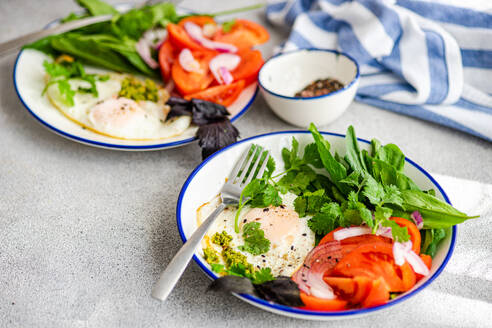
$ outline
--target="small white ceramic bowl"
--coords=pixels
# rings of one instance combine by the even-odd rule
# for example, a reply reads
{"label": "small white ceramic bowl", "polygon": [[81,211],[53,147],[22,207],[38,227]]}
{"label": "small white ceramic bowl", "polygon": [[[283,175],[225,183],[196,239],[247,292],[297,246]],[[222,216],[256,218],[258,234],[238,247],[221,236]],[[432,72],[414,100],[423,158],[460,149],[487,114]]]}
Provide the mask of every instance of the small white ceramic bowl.
{"label": "small white ceramic bowl", "polygon": [[[295,126],[306,127],[312,122],[318,126],[329,124],[338,118],[347,108],[354,98],[359,82],[359,67],[357,62],[348,55],[335,50],[317,49],[303,49],[290,52],[282,53],[272,57],[264,64],[259,73],[258,80],[262,94],[272,110],[282,119]],[[317,79],[325,79],[333,78],[338,80],[344,84],[344,88],[325,95],[313,97],[294,97],[295,93],[299,91]]]}

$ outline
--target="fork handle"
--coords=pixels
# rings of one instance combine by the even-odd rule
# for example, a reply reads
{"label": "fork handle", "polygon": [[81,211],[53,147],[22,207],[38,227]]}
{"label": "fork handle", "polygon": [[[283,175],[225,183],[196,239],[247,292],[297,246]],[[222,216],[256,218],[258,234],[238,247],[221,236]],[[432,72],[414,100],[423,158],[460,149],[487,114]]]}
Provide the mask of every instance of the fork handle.
{"label": "fork handle", "polygon": [[152,297],[161,301],[165,301],[168,296],[171,292],[186,268],[194,253],[196,248],[219,214],[225,209],[226,205],[222,202],[198,228],[191,237],[182,247],[174,257],[163,272],[161,274],[159,280],[154,287],[152,293]]}

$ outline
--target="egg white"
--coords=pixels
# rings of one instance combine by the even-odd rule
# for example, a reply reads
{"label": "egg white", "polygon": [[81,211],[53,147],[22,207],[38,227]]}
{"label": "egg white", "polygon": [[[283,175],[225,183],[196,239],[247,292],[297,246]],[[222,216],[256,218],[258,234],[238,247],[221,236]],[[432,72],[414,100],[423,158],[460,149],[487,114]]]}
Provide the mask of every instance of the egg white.
{"label": "egg white", "polygon": [[[94,132],[114,138],[129,140],[151,140],[168,138],[182,134],[191,125],[191,118],[187,116],[181,116],[166,121],[167,114],[170,110],[169,106],[165,104],[170,95],[162,87],[158,91],[158,102],[144,101],[134,101],[129,99],[117,97],[121,87],[121,83],[127,75],[123,74],[109,74],[109,79],[105,81],[97,81],[96,86],[99,94],[95,98],[92,94],[78,93],[74,94],[74,106],[69,106],[65,104],[56,83],[48,88],[46,93],[51,103],[65,116],[76,123]],[[71,79],[69,82],[73,90],[83,87],[87,88],[89,84],[85,81]]]}
{"label": "egg white", "polygon": [[[291,276],[302,264],[307,254],[313,249],[315,242],[315,235],[308,226],[307,222],[310,217],[298,218],[297,214],[294,209],[294,201],[297,196],[291,193],[284,194],[286,195],[281,195],[284,209],[277,208],[284,215],[294,214],[299,223],[295,232],[271,243],[269,251],[264,254],[256,256],[239,250],[237,246],[244,245],[244,240],[242,236],[242,228],[239,234],[234,231],[234,223],[237,207],[232,207],[226,208],[219,216],[211,227],[202,241],[202,247],[213,247],[219,254],[222,250],[220,246],[213,244],[211,241],[212,236],[217,232],[225,231],[233,237],[230,245],[234,250],[246,255],[248,262],[252,264],[256,269],[270,267],[274,276]],[[205,220],[208,216],[218,205],[220,201],[218,196],[211,201],[201,206],[197,211],[197,219],[198,225]],[[242,210],[239,219],[242,225],[251,208],[246,205]],[[276,210],[270,208],[270,212]]]}

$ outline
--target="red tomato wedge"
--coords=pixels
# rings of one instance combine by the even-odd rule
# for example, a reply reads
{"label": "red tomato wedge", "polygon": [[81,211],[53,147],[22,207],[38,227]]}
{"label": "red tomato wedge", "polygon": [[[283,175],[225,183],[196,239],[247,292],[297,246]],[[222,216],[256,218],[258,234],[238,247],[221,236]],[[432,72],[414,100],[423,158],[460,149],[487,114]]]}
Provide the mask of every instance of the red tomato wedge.
{"label": "red tomato wedge", "polygon": [[175,24],[171,23],[167,25],[168,37],[169,40],[175,48],[180,49],[187,48],[191,50],[208,51],[213,51],[202,46],[197,42],[192,39],[187,33],[182,26]]}
{"label": "red tomato wedge", "polygon": [[[430,271],[432,264],[432,257],[426,254],[420,254],[420,256],[422,260],[428,268]],[[417,274],[416,273],[417,281],[424,277],[423,275]]]}
{"label": "red tomato wedge", "polygon": [[159,65],[160,67],[161,75],[164,81],[168,81],[171,76],[171,68],[175,58],[176,58],[173,47],[170,41],[166,40],[161,46],[159,50],[158,57]]}
{"label": "red tomato wedge", "polygon": [[318,311],[340,311],[346,309],[347,303],[349,302],[339,299],[324,299],[315,297],[307,294],[301,291],[300,293],[300,297],[302,301],[305,305],[302,309]]}
{"label": "red tomato wedge", "polygon": [[381,279],[374,280],[371,287],[370,291],[366,298],[362,301],[361,305],[366,308],[381,305],[386,303],[390,296],[388,287],[386,284],[384,279],[380,278]]}
{"label": "red tomato wedge", "polygon": [[178,24],[179,26],[184,27],[185,22],[191,22],[202,27],[207,24],[217,25],[214,19],[210,16],[190,16],[184,18],[180,20]]}
{"label": "red tomato wedge", "polygon": [[224,32],[222,29],[215,33],[214,40],[217,41],[232,44],[241,49],[248,49],[253,46],[261,44],[266,42],[269,38],[269,34],[267,30],[262,26],[258,24],[248,20],[240,19],[236,19],[234,24],[229,32]]}
{"label": "red tomato wedge", "polygon": [[421,236],[420,232],[417,227],[412,221],[399,217],[392,217],[389,219],[395,222],[399,225],[399,226],[408,228],[407,229],[407,231],[410,236],[410,238],[412,242],[412,249],[417,255],[420,254],[421,242]]}
{"label": "red tomato wedge", "polygon": [[362,244],[351,252],[342,258],[332,271],[331,276],[341,276],[350,277],[361,276],[369,278],[373,280],[383,278],[392,292],[403,292],[411,288],[416,282],[416,277],[415,273],[409,264],[405,263],[401,266],[395,265],[393,257],[392,244],[379,242]]}
{"label": "red tomato wedge", "polygon": [[248,50],[239,51],[238,55],[241,57],[241,61],[237,68],[231,72],[234,80],[245,80],[245,84],[248,85],[256,81],[258,73],[262,66],[264,62],[261,52],[258,50]]}
{"label": "red tomato wedge", "polygon": [[186,95],[184,98],[187,100],[194,98],[200,99],[220,104],[227,107],[233,103],[237,98],[244,88],[245,84],[243,79],[228,85],[224,85],[214,86],[202,91],[199,91],[195,93]]}
{"label": "red tomato wedge", "polygon": [[183,69],[179,63],[179,61],[175,61],[172,66],[172,77],[176,86],[178,90],[182,95],[186,95],[194,93],[199,92],[205,89],[211,84],[214,79],[213,75],[210,72],[208,66],[209,62],[214,55],[209,52],[193,51],[193,57],[199,62],[200,66],[204,73],[190,72]]}

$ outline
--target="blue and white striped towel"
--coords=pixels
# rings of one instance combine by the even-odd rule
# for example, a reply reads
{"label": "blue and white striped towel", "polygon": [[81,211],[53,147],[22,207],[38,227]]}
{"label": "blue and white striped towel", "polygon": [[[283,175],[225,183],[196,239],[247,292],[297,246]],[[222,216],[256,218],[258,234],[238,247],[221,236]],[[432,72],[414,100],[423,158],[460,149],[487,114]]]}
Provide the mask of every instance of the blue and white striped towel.
{"label": "blue and white striped towel", "polygon": [[272,24],[293,27],[289,37],[279,51],[313,47],[337,49],[353,56],[361,66],[361,80],[356,99],[361,102],[451,127],[469,133],[492,142],[492,14],[468,8],[463,8],[430,1],[402,0],[293,0],[271,3],[266,10],[267,18]]}

